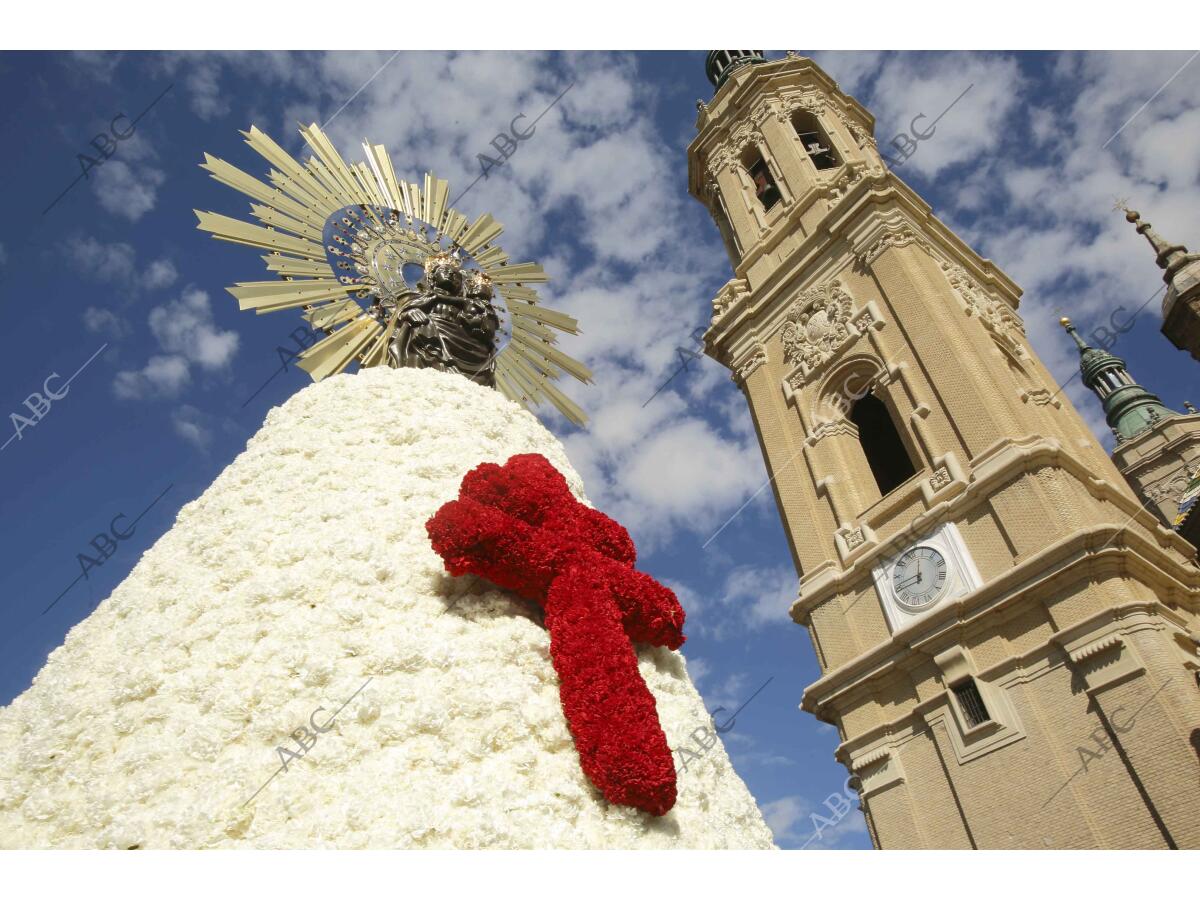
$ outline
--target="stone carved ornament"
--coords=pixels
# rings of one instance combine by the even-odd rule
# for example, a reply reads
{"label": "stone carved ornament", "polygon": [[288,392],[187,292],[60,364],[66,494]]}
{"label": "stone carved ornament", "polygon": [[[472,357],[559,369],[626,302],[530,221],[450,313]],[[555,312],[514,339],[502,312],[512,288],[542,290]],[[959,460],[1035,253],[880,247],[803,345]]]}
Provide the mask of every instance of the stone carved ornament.
{"label": "stone carved ornament", "polygon": [[729,135],[721,145],[713,149],[706,162],[705,169],[711,183],[715,186],[718,174],[722,169],[734,168],[738,165],[741,152],[761,134],[761,124],[770,116],[771,111],[764,106],[757,109],[749,116],[738,123],[731,131]]}
{"label": "stone carved ornament", "polygon": [[1182,495],[1186,487],[1190,482],[1187,468],[1185,467],[1172,476],[1146,489],[1144,493],[1147,498],[1154,502],[1160,502],[1164,500],[1178,500]]}
{"label": "stone carved ornament", "polygon": [[936,259],[937,257],[932,248],[926,240],[915,233],[913,229],[903,222],[897,225],[889,225],[886,231],[872,243],[870,247],[859,255],[857,260],[860,267],[865,270],[886,250],[893,247],[902,247],[915,243]]}
{"label": "stone carved ornament", "polygon": [[951,285],[964,301],[990,330],[1008,338],[1017,348],[1012,332],[1024,333],[1021,321],[1004,301],[991,296],[959,265],[946,261],[941,261],[940,266]]}
{"label": "stone carved ornament", "polygon": [[953,479],[951,474],[947,468],[943,466],[938,468],[928,480],[931,487],[935,492],[950,484]]}
{"label": "stone carved ornament", "polygon": [[806,374],[830,357],[843,344],[853,336],[850,321],[854,306],[853,299],[836,279],[804,291],[791,306],[781,334],[785,358],[789,363],[802,365]]}
{"label": "stone carved ornament", "polygon": [[720,290],[712,301],[713,314],[711,324],[716,324],[726,313],[730,308],[749,294],[749,283],[743,278],[734,278],[727,282]]}
{"label": "stone carved ornament", "polygon": [[760,367],[767,363],[765,350],[760,346],[755,348],[748,356],[734,364],[731,380],[738,385],[744,385],[750,375]]}
{"label": "stone carved ornament", "polygon": [[849,192],[852,187],[862,180],[864,173],[864,166],[860,163],[847,163],[844,174],[824,189],[823,194],[825,198],[827,209],[832,210]]}
{"label": "stone carved ornament", "polygon": [[857,264],[865,271],[886,249],[916,244],[936,261],[953,289],[966,305],[968,314],[976,315],[984,326],[998,338],[1007,349],[1019,356],[1025,355],[1017,336],[1025,334],[1022,321],[1005,301],[993,296],[961,266],[948,260],[905,222],[891,226],[864,251],[858,255]]}

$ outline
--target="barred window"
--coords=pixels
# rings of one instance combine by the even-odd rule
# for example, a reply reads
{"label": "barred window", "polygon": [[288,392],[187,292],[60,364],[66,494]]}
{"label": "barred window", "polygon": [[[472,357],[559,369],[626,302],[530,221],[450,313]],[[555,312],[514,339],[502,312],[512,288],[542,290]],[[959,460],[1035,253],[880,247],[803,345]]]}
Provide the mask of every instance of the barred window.
{"label": "barred window", "polygon": [[975,727],[984,723],[991,719],[974,679],[968,678],[967,680],[951,688],[958,701],[960,709],[970,728]]}

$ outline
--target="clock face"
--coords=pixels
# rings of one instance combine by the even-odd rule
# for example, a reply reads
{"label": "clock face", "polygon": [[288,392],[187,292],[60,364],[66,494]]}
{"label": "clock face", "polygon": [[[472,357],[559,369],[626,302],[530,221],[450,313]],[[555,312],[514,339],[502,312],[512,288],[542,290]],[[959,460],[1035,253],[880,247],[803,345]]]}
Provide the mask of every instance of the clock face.
{"label": "clock face", "polygon": [[892,572],[892,589],[899,604],[912,611],[922,610],[937,602],[944,595],[947,585],[947,561],[941,553],[932,547],[918,546],[904,553],[897,561]]}

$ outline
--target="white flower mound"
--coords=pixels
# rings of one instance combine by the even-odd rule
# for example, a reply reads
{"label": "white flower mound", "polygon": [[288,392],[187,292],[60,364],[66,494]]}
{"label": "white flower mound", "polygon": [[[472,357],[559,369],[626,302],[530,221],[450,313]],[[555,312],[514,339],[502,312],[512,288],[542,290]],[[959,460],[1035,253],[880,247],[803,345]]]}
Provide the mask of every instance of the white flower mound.
{"label": "white flower mound", "polygon": [[[307,387],[271,413],[247,448],[144,556],[126,580],[54,651],[29,690],[0,712],[0,847],[211,848],[247,847],[438,848],[771,848],[771,833],[719,743],[679,774],[679,800],[670,814],[660,818],[606,803],[584,776],[561,709],[547,635],[535,606],[474,577],[451,579],[429,544],[424,525],[476,464],[530,451],[546,455],[582,499],[582,486],[557,440],[530,415],[495,392],[434,371],[373,369]],[[643,647],[639,658],[670,745],[697,750],[689,735],[711,722],[677,652]],[[302,731],[305,755],[290,735],[313,725],[329,728],[313,741]]]}

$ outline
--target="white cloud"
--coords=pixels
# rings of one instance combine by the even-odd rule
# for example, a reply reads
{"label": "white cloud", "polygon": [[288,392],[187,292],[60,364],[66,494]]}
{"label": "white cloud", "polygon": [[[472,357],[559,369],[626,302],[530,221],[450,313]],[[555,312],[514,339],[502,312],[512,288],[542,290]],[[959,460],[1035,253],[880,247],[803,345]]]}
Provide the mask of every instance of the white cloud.
{"label": "white cloud", "polygon": [[239,343],[239,335],[233,330],[218,330],[213,321],[209,298],[206,292],[189,287],[185,289],[179,300],[166,303],[152,309],[148,319],[151,330],[165,354],[153,356],[141,370],[128,370],[117,373],[113,389],[119,398],[175,397],[191,382],[193,365],[208,372],[217,372],[226,368],[235,354]]}
{"label": "white cloud", "polygon": [[876,135],[881,152],[899,161],[910,151],[899,172],[907,180],[913,170],[929,177],[949,166],[973,159],[985,151],[993,152],[1004,143],[1003,122],[1017,103],[1023,81],[1015,57],[957,52],[926,54],[895,54],[887,57],[873,87],[872,108],[878,123]]}
{"label": "white cloud", "polygon": [[190,369],[186,360],[178,356],[157,356],[151,357],[143,369],[134,371],[127,370],[116,373],[113,385],[115,394],[122,399],[139,399],[155,397],[174,397],[191,381]]}
{"label": "white cloud", "polygon": [[842,90],[853,96],[866,89],[878,74],[877,70],[885,55],[881,51],[822,51],[814,53],[812,57],[831,77],[835,78]]}
{"label": "white cloud", "polygon": [[90,306],[84,311],[83,320],[86,329],[93,333],[102,333],[116,339],[126,336],[130,330],[127,322],[110,310]]}
{"label": "white cloud", "polygon": [[218,77],[219,70],[216,66],[200,64],[189,66],[186,86],[191,95],[191,105],[193,110],[201,119],[210,120],[228,113],[230,109],[229,102],[221,93]]}
{"label": "white cloud", "polygon": [[[202,120],[209,121],[228,114],[231,108],[227,98],[232,87],[231,80],[238,80],[238,86],[244,90],[251,81],[277,88],[285,85],[304,94],[312,94],[320,90],[321,81],[311,77],[314,65],[311,54],[273,51],[184,51],[156,54],[152,63],[160,71],[181,81],[192,111]],[[233,79],[224,79],[228,71]]]}
{"label": "white cloud", "polygon": [[738,751],[732,758],[735,766],[740,772],[751,766],[758,767],[779,767],[796,765],[795,759],[769,751],[752,750],[744,752]]}
{"label": "white cloud", "polygon": [[[742,706],[753,692],[748,676],[742,672],[733,672],[716,684],[708,684],[700,689],[707,709],[712,713],[719,715],[721,724],[727,722],[727,716],[731,715]],[[753,746],[754,740],[748,735],[730,731],[723,737],[726,743],[739,743],[746,747]]]}
{"label": "white cloud", "polygon": [[166,288],[174,284],[178,277],[178,271],[171,260],[163,258],[153,261],[147,268],[143,274],[142,279],[143,286],[150,290]]}
{"label": "white cloud", "polygon": [[789,609],[798,597],[799,579],[791,565],[772,568],[754,567],[739,567],[730,573],[726,580],[724,604],[743,607],[748,624],[754,628],[776,623],[791,623]]}
{"label": "white cloud", "polygon": [[773,624],[791,624],[789,609],[799,593],[799,580],[792,565],[786,564],[773,567],[746,565],[736,567],[729,571],[722,584],[715,584],[699,590],[686,585],[671,583],[685,609],[690,629],[720,638],[727,636],[736,629],[751,631]]}
{"label": "white cloud", "polygon": [[[786,796],[762,806],[763,815],[778,844],[784,847],[828,850],[843,846],[854,836],[866,833],[865,819],[857,807],[857,800],[852,796],[848,798],[838,790],[829,794],[830,807],[823,802],[814,803],[799,795]],[[849,809],[844,805],[849,802]]]}
{"label": "white cloud", "polygon": [[146,291],[162,289],[171,286],[177,279],[178,273],[174,264],[170,259],[164,257],[153,261],[143,269],[139,270],[137,262],[137,253],[131,244],[124,242],[105,243],[91,236],[76,236],[66,239],[61,246],[63,255],[73,268],[93,281],[115,284],[134,291]]}
{"label": "white cloud", "polygon": [[[74,269],[92,281],[119,286],[125,293],[128,302],[145,292],[167,288],[177,280],[178,273],[172,261],[166,258],[155,259],[144,270],[138,270],[137,255],[132,245],[124,242],[105,243],[91,236],[76,236],[65,240],[61,246],[63,256]],[[132,333],[132,326],[118,311],[89,305],[82,315],[85,328],[92,333],[104,333],[116,339],[125,337]]]}
{"label": "white cloud", "polygon": [[172,412],[172,424],[176,433],[186,441],[202,450],[206,450],[211,442],[212,436],[212,431],[208,424],[209,417],[194,406],[184,404]]}
{"label": "white cloud", "polygon": [[686,667],[689,675],[694,684],[699,684],[711,671],[711,665],[703,659],[698,657],[688,657],[686,660]]}
{"label": "white cloud", "polygon": [[222,331],[214,326],[208,293],[194,288],[186,288],[178,301],[165,303],[151,310],[148,321],[151,329],[162,348],[206,369],[214,370],[226,367],[236,352],[239,341],[238,333],[232,330]]}
{"label": "white cloud", "polygon": [[135,169],[122,159],[110,159],[91,171],[91,177],[94,181],[97,199],[103,208],[109,212],[132,221],[136,221],[156,206],[158,188],[165,182],[165,172],[147,164],[141,164]]}
{"label": "white cloud", "polygon": [[104,243],[93,237],[72,237],[64,242],[65,257],[71,265],[82,273],[99,282],[127,283],[135,279],[136,252],[130,244],[124,242]]}
{"label": "white cloud", "polygon": [[107,83],[111,81],[112,77],[124,54],[111,51],[85,50],[70,51],[71,58],[85,71],[86,78],[90,81],[100,80]]}

